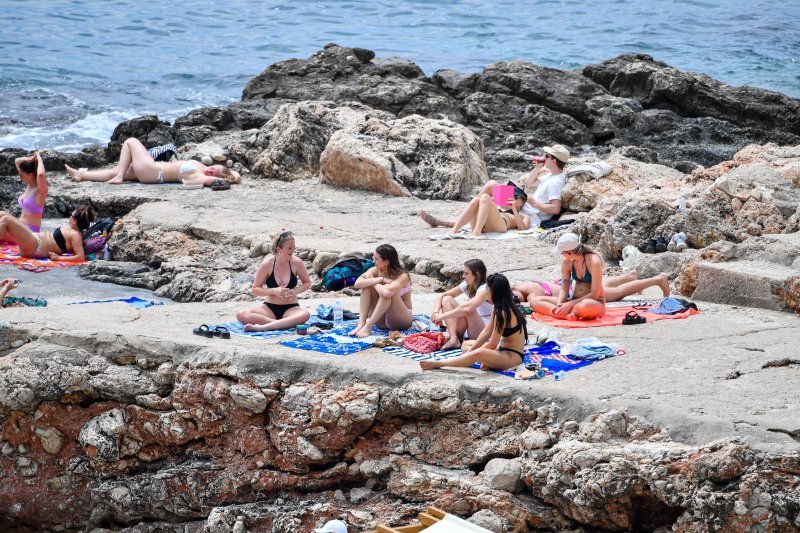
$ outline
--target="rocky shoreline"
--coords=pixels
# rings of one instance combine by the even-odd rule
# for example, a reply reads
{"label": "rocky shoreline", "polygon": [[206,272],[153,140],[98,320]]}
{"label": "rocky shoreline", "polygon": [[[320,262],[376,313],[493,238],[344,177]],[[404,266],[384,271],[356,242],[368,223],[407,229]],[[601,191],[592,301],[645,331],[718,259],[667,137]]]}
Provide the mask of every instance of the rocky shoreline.
{"label": "rocky shoreline", "polygon": [[[246,85],[241,103],[195,110],[171,124],[150,115],[121,123],[107,147],[94,147],[77,154],[43,152],[51,180],[46,217],[64,217],[76,203],[90,203],[104,216],[119,218],[109,245],[115,261],[95,261],[79,269],[85,278],[150,290],[181,303],[154,310],[78,314],[65,307],[5,310],[10,324],[0,329],[0,527],[23,531],[308,531],[325,518],[342,517],[360,531],[381,522],[402,523],[431,503],[497,531],[796,531],[800,526],[800,425],[791,391],[800,385],[800,363],[791,356],[800,291],[800,101],[761,89],[729,87],[704,76],[679,71],[645,56],[623,56],[568,72],[515,61],[491,64],[479,75],[440,70],[429,78],[407,58],[377,58],[370,50],[331,45],[310,57],[273,64]],[[412,363],[377,353],[333,360],[241,339],[223,345],[203,343],[190,334],[195,323],[229,317],[246,302],[255,269],[270,249],[268,232],[292,229],[316,287],[303,298],[330,297],[320,286],[321,270],[344,254],[369,254],[380,242],[393,242],[413,277],[415,307],[459,278],[463,261],[476,256],[515,281],[553,276],[555,229],[539,239],[435,242],[416,214],[419,208],[450,215],[486,179],[514,178],[531,165],[523,156],[555,141],[569,146],[578,163],[604,159],[615,170],[603,179],[572,175],[562,194],[575,230],[604,254],[612,272],[626,245],[642,248],[648,238],[686,231],[691,250],[639,256],[634,265],[641,276],[668,272],[674,292],[697,299],[710,313],[696,326],[649,325],[647,340],[625,331],[601,333],[640,350],[621,366],[616,359],[591,375],[607,382],[575,379],[570,388],[460,372],[420,373]],[[112,163],[129,135],[151,146],[175,141],[183,158],[218,159],[243,172],[243,183],[224,192],[161,186],[72,183],[56,171],[64,165],[96,167]],[[12,175],[17,149],[0,149],[0,175]],[[15,202],[20,183],[8,178],[0,184],[3,203]],[[694,374],[693,353],[705,353],[709,382]],[[625,372],[656,376],[643,391]],[[685,212],[677,208],[681,190],[688,198]]]}

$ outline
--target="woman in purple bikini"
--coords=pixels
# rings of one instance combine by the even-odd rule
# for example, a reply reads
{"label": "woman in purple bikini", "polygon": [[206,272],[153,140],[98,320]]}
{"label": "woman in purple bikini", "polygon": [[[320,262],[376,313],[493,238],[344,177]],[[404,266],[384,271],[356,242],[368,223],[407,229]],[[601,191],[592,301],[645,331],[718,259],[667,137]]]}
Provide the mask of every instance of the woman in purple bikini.
{"label": "woman in purple bikini", "polygon": [[[21,211],[18,220],[33,233],[39,233],[49,184],[46,178],[44,164],[38,152],[29,157],[20,157],[15,159],[15,165],[21,180],[28,188],[19,196],[18,201]],[[16,243],[12,235],[6,234],[4,238],[7,242]],[[4,211],[0,211],[0,217],[9,214]]]}

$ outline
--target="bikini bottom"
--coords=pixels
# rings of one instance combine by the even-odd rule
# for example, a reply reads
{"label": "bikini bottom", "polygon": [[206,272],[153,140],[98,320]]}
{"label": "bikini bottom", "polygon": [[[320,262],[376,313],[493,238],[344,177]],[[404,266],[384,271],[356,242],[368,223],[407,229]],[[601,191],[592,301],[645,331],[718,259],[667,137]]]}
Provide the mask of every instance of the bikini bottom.
{"label": "bikini bottom", "polygon": [[287,304],[273,304],[265,301],[264,304],[268,309],[270,309],[277,319],[282,319],[287,310],[295,307],[299,307],[299,303]]}

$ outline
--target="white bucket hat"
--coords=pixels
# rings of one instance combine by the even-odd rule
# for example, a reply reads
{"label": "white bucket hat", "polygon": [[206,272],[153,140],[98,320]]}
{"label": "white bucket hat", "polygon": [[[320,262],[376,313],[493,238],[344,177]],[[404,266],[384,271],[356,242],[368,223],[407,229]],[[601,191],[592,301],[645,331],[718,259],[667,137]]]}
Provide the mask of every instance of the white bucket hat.
{"label": "white bucket hat", "polygon": [[568,162],[570,158],[570,154],[568,150],[565,146],[558,144],[554,145],[545,147],[544,146],[543,151],[551,155],[560,161],[564,163]]}
{"label": "white bucket hat", "polygon": [[560,254],[566,251],[571,251],[577,249],[581,244],[581,240],[579,236],[574,233],[568,232],[559,237],[554,252],[556,254]]}
{"label": "white bucket hat", "polygon": [[332,520],[327,522],[320,528],[314,529],[314,533],[347,533],[347,525],[343,521],[339,520]]}

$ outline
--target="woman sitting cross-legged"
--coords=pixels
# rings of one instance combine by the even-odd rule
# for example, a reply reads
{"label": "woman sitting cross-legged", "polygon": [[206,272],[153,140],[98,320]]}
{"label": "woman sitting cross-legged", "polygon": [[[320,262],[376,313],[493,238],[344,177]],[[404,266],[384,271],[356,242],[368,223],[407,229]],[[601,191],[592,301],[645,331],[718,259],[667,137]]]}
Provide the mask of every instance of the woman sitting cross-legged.
{"label": "woman sitting cross-legged", "polygon": [[[441,349],[445,350],[458,348],[466,335],[475,340],[490,320],[493,307],[486,299],[486,282],[487,270],[485,264],[480,259],[473,259],[465,262],[462,274],[462,283],[458,286],[452,288],[438,296],[431,317],[432,322],[438,325],[445,324],[450,337]],[[468,300],[460,304],[454,299],[461,294],[467,294]]]}
{"label": "woman sitting cross-legged", "polygon": [[543,296],[528,298],[533,311],[559,318],[574,320],[589,320],[604,317],[606,301],[616,301],[652,286],[658,286],[665,297],[671,293],[666,273],[648,279],[626,281],[614,286],[604,285],[603,276],[604,265],[598,253],[580,242],[580,237],[573,233],[566,233],[557,240],[556,252],[561,254],[561,284],[557,297]]}
{"label": "woman sitting cross-legged", "polygon": [[83,244],[83,237],[82,232],[89,228],[95,217],[94,209],[90,206],[82,205],[73,211],[68,221],[68,225],[60,227],[52,232],[34,232],[25,224],[18,219],[8,214],[0,216],[0,240],[4,240],[6,236],[10,236],[19,246],[20,254],[25,257],[41,259],[46,258],[56,261],[66,261],[81,262],[86,260]]}
{"label": "woman sitting cross-legged", "polygon": [[310,317],[309,311],[299,306],[297,296],[310,288],[311,281],[304,263],[299,257],[294,256],[295,242],[293,234],[287,231],[280,234],[273,239],[273,254],[266,257],[256,272],[251,292],[256,296],[265,298],[263,305],[248,308],[238,312],[236,316],[237,320],[244,324],[244,331],[262,331],[286,329],[305,323]]}
{"label": "woman sitting cross-legged", "polygon": [[410,289],[411,278],[400,262],[396,249],[387,243],[376,247],[373,257],[375,265],[356,280],[354,288],[361,289],[359,323],[348,335],[364,338],[371,335],[373,325],[390,330],[399,330],[408,329],[413,321],[413,316]]}
{"label": "woman sitting cross-legged", "polygon": [[466,367],[478,362],[486,369],[506,370],[519,365],[523,362],[525,344],[528,336],[525,317],[514,303],[510,285],[507,278],[501,274],[493,274],[487,277],[487,299],[493,306],[492,318],[475,340],[470,340],[462,342],[462,349],[465,353],[455,358],[437,361],[420,361],[421,369],[433,369],[447,366],[458,367]]}
{"label": "woman sitting cross-legged", "polygon": [[[618,301],[627,296],[637,294],[648,287],[657,286],[662,288],[666,285],[668,291],[668,278],[666,273],[640,280],[636,271],[631,271],[621,275],[608,277],[604,277],[602,282],[607,302]],[[515,285],[511,291],[524,303],[531,305],[535,298],[543,296],[552,296],[557,295],[560,281],[552,284],[542,280],[534,280],[530,282],[525,282]]]}
{"label": "woman sitting cross-legged", "polygon": [[118,162],[116,166],[110,169],[88,171],[84,169],[75,169],[65,164],[66,171],[74,181],[89,181],[106,182],[112,184],[121,184],[125,181],[136,181],[147,184],[164,183],[175,183],[182,182],[186,185],[212,185],[213,181],[220,179],[233,184],[241,183],[239,172],[233,171],[222,165],[214,165],[208,166],[198,161],[193,160],[164,162],[156,162],[141,142],[134,138],[129,138],[123,143]]}

